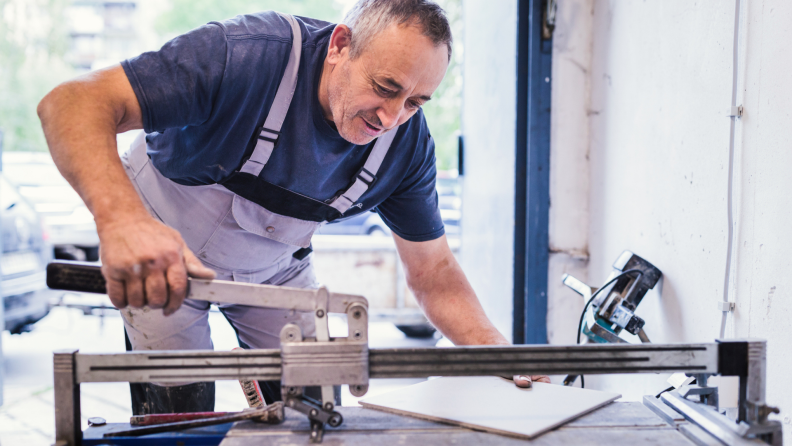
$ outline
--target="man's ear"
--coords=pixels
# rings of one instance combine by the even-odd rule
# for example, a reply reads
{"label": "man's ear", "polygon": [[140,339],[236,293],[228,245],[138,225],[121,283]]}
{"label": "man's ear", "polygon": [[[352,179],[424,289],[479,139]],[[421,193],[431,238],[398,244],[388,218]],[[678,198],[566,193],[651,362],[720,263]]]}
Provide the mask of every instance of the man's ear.
{"label": "man's ear", "polygon": [[338,24],[334,29],[331,36],[328,47],[327,62],[331,64],[335,64],[339,62],[344,58],[348,57],[352,36],[351,31],[345,24]]}

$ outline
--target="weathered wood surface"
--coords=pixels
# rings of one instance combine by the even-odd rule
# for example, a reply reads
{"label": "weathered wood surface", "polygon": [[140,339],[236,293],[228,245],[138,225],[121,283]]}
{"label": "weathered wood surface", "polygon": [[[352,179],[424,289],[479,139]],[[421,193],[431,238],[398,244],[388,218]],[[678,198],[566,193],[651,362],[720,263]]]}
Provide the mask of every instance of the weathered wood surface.
{"label": "weathered wood surface", "polygon": [[[658,445],[679,446],[692,446],[691,442],[676,430],[665,423],[640,403],[636,402],[611,403],[611,404],[570,422],[533,440],[522,440],[424,420],[356,407],[342,407],[337,409],[344,415],[344,424],[337,429],[327,428],[323,444],[327,446],[346,445],[352,446],[363,445],[503,445],[562,446],[632,444],[644,446]],[[310,428],[307,418],[287,409],[286,420],[282,425],[272,426],[240,421],[229,431],[221,446],[284,445],[307,445]]]}

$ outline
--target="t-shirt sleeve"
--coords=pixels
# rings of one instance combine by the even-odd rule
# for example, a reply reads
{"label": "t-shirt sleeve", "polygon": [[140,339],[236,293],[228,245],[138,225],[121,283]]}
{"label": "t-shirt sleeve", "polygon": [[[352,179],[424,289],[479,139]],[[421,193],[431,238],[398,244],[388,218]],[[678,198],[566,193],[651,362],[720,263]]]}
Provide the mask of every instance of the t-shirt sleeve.
{"label": "t-shirt sleeve", "polygon": [[128,78],[141,107],[144,130],[148,133],[161,132],[169,128],[199,125],[210,117],[214,100],[223,78],[227,56],[227,42],[225,32],[218,24],[212,23],[195,29],[168,42],[159,51],[147,52],[122,62],[122,66]]}
{"label": "t-shirt sleeve", "polygon": [[425,127],[419,142],[422,146],[417,151],[410,170],[398,188],[393,194],[377,207],[377,211],[389,228],[400,237],[409,241],[418,242],[434,240],[442,236],[445,232],[438,205],[438,197],[436,189],[436,163],[434,141]]}

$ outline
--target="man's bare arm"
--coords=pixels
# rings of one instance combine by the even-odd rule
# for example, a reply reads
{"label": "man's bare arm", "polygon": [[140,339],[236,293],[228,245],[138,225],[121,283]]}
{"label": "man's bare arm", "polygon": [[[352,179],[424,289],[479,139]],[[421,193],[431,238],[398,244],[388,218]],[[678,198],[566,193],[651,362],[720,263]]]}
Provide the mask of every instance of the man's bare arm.
{"label": "man's bare arm", "polygon": [[445,236],[435,240],[424,242],[409,242],[394,234],[398,251],[405,268],[408,285],[415,295],[417,301],[429,320],[451,341],[456,345],[507,345],[511,343],[492,325],[462,270],[451,251]]}
{"label": "man's bare arm", "polygon": [[[494,326],[486,315],[475,293],[449,247],[445,236],[426,242],[412,242],[405,240],[394,234],[397,248],[405,269],[408,285],[415,295],[417,301],[432,324],[456,345],[509,345],[510,343]],[[518,375],[514,378],[517,385],[523,387],[530,387],[531,380],[528,376]],[[532,379],[544,382],[550,382],[546,376],[533,376]]]}
{"label": "man's bare arm", "polygon": [[94,216],[100,238],[103,272],[108,282],[108,294],[116,308],[148,306],[164,309],[167,315],[173,312],[181,305],[185,295],[187,273],[203,277],[213,277],[213,272],[205,268],[192,254],[176,231],[164,225],[149,215],[126,174],[119,158],[116,142],[116,133],[142,128],[141,108],[123,69],[119,65],[106,69],[90,73],[59,85],[42,100],[38,107],[38,112],[53,159],[61,172],[82,198]]}
{"label": "man's bare arm", "polygon": [[123,70],[120,66],[90,73],[59,85],[42,100],[37,109],[53,159],[61,172],[77,191],[91,210],[98,224],[124,218],[138,219],[149,215],[127,177],[117,155],[116,134],[129,130],[142,129],[141,109]]}

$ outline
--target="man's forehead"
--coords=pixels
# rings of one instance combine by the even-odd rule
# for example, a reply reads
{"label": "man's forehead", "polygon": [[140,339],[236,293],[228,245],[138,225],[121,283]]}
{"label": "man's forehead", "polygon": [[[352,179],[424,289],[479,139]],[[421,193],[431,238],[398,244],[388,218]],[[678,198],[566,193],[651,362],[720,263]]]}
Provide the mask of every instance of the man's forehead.
{"label": "man's forehead", "polygon": [[[424,90],[429,88],[433,91],[442,79],[448,64],[445,47],[434,44],[430,39],[423,35],[420,29],[413,25],[392,25],[373,38],[371,43],[360,55],[361,62],[365,65],[366,69],[375,80],[393,89],[402,90],[418,88]],[[419,95],[428,97],[432,92],[422,92],[416,91]]]}

